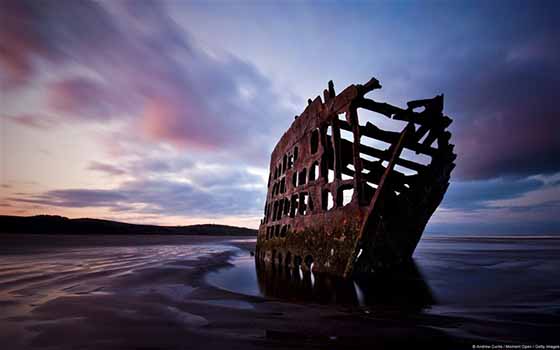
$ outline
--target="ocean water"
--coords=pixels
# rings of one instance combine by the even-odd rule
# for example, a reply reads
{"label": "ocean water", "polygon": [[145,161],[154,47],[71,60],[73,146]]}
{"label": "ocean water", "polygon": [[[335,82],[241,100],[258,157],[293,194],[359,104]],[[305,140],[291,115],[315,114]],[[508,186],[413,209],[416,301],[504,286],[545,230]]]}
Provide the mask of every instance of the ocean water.
{"label": "ocean water", "polygon": [[[3,319],[25,315],[36,307],[61,297],[113,293],[112,284],[120,280],[133,281],[138,272],[163,269],[179,271],[190,268],[189,265],[201,258],[223,253],[239,251],[237,247],[211,242],[199,244],[174,242],[170,237],[169,241],[177,244],[165,244],[165,237],[163,242],[135,242],[139,237],[118,237],[113,240],[129,239],[128,245],[112,245],[113,237],[92,239],[84,237],[51,236],[60,240],[60,245],[53,241],[42,243],[33,242],[16,244],[12,243],[0,246],[0,306],[2,310],[0,317],[0,327]],[[180,300],[182,294],[187,294],[192,288],[185,283],[184,287],[171,289],[162,284],[162,292]],[[120,287],[140,290],[141,283],[131,283]],[[44,238],[24,236],[23,239],[45,240]],[[80,239],[85,242],[79,244]]]}
{"label": "ocean water", "polygon": [[398,312],[396,317],[411,314],[417,314],[424,317],[439,317],[460,320],[449,324],[437,322],[431,326],[462,336],[485,339],[511,339],[539,342],[558,340],[557,331],[560,327],[560,237],[526,237],[520,236],[470,237],[425,236],[421,241],[413,257],[414,262],[398,271],[364,281],[343,281],[327,276],[259,267],[255,266],[254,259],[246,254],[237,256],[232,260],[233,266],[211,273],[207,277],[208,283],[233,292],[301,303],[329,304],[335,307],[351,307],[370,313]]}
{"label": "ocean water", "polygon": [[[212,319],[212,307],[225,308],[227,312],[219,311],[214,322],[224,315],[230,318],[257,317],[260,323],[278,321],[277,301],[297,306],[313,315],[325,308],[335,310],[359,326],[364,316],[405,327],[423,330],[429,327],[460,338],[472,339],[472,345],[479,341],[540,344],[559,344],[560,314],[560,237],[462,237],[424,236],[415,252],[413,263],[383,276],[355,281],[283,269],[273,270],[256,266],[253,257],[239,246],[251,248],[254,240],[194,237],[143,236],[123,237],[55,236],[46,237],[18,236],[4,237],[0,246],[0,340],[11,343],[20,338],[23,345],[46,338],[55,344],[59,337],[52,335],[71,327],[63,320],[71,320],[79,310],[81,319],[92,321],[85,329],[95,329],[100,334],[107,334],[122,317],[136,315],[141,322],[149,315],[154,317],[149,338],[156,338],[167,331],[170,314],[178,314],[178,306],[187,308],[189,319],[183,310],[181,322],[204,328]],[[107,326],[94,322],[98,312],[106,313],[109,308],[112,312],[103,319]],[[255,303],[255,299],[242,295],[262,297],[273,303]],[[75,336],[67,348],[75,348],[82,338]],[[165,312],[152,316],[154,303]],[[269,320],[261,317],[272,314],[277,315]],[[229,255],[231,264],[223,265]],[[181,342],[182,332],[175,341]],[[293,308],[283,307],[284,313]],[[234,295],[217,290],[232,291]]]}

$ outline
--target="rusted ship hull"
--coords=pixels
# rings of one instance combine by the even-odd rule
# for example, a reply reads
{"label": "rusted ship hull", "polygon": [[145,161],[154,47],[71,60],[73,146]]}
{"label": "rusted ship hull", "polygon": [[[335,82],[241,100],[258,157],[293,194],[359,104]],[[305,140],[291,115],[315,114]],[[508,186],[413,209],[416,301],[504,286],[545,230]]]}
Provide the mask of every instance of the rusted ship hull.
{"label": "rusted ship hull", "polygon": [[[443,96],[408,102],[406,109],[375,101],[364,96],[371,91],[381,87],[375,78],[363,85],[351,85],[336,96],[332,82],[324,93],[324,101],[319,97],[312,101],[281,138],[272,153],[267,198],[257,240],[256,257],[260,263],[333,274],[346,277],[392,267],[410,259],[429,219],[441,201],[447,188],[455,157],[447,128],[452,120],[443,114]],[[398,125],[386,125],[396,130],[384,130],[384,120]]]}

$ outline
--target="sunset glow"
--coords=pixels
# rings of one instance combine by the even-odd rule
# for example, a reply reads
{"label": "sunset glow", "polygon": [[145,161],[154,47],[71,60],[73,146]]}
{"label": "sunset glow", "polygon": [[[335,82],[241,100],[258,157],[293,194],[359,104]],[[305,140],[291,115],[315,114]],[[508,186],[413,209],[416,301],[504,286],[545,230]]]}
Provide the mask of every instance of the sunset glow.
{"label": "sunset glow", "polygon": [[[221,223],[257,228],[263,211],[270,152],[279,138],[305,106],[333,80],[337,89],[377,76],[384,87],[370,97],[401,106],[409,100],[445,93],[445,111],[455,119],[451,127],[458,156],[449,192],[427,228],[428,233],[488,234],[501,233],[560,233],[560,119],[557,111],[560,53],[557,2],[491,1],[472,6],[471,2],[360,2],[350,9],[336,2],[263,2],[165,2],[7,1],[0,4],[0,132],[1,182],[0,215],[56,214],[71,217],[95,217],[129,222],[180,225],[199,223]],[[291,18],[289,27],[280,18]]]}

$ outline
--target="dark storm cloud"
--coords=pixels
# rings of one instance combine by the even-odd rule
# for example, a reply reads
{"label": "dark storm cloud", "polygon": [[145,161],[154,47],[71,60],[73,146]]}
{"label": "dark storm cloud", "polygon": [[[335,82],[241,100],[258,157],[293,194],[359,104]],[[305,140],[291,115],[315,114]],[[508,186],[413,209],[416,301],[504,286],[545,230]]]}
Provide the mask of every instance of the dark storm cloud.
{"label": "dark storm cloud", "polygon": [[[560,121],[555,103],[560,97],[557,87],[560,82],[560,68],[555,62],[560,59],[560,53],[551,41],[539,55],[545,56],[528,57],[521,62],[515,61],[507,61],[507,57],[490,55],[487,60],[497,62],[493,70],[480,74],[475,68],[463,77],[459,77],[450,88],[450,93],[456,95],[457,100],[463,100],[459,108],[462,119],[457,121],[456,141],[460,157],[458,175],[466,179],[489,178],[500,176],[525,176],[544,173],[548,174],[560,171],[560,137],[556,134],[560,127]],[[560,36],[560,30],[556,35]]]}
{"label": "dark storm cloud", "polygon": [[560,27],[556,24],[560,11],[560,3],[551,1],[523,2],[490,2],[477,4],[476,10],[467,10],[462,20],[467,21],[470,28],[463,35],[465,40],[454,42],[444,42],[433,51],[434,59],[438,63],[428,85],[446,93],[446,104],[456,118],[454,139],[459,155],[456,175],[462,179],[487,179],[502,176],[524,176],[560,172],[560,138],[558,132],[560,125],[557,103],[560,99],[560,64]]}

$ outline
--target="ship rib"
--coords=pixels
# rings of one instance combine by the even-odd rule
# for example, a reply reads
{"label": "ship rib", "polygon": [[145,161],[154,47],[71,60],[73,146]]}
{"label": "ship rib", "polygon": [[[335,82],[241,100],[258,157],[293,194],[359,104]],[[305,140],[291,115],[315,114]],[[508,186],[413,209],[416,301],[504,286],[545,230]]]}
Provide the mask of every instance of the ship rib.
{"label": "ship rib", "polygon": [[[337,95],[331,81],[323,93],[324,101],[318,96],[308,104],[303,113],[295,118],[290,127],[282,136],[271,155],[267,197],[258,236],[256,258],[259,262],[287,268],[301,268],[306,271],[326,272],[342,276],[370,272],[398,264],[410,258],[430,217],[440,203],[447,188],[456,155],[450,142],[451,134],[446,130],[453,120],[443,114],[443,94],[430,99],[409,101],[405,109],[364,97],[370,92],[382,86],[373,78],[365,85],[351,85]],[[401,123],[405,125],[400,131],[384,130],[384,119],[389,123]],[[371,121],[364,111],[376,112],[383,118],[380,124]],[[382,227],[370,223],[383,215]],[[356,258],[360,249],[365,253]]]}

